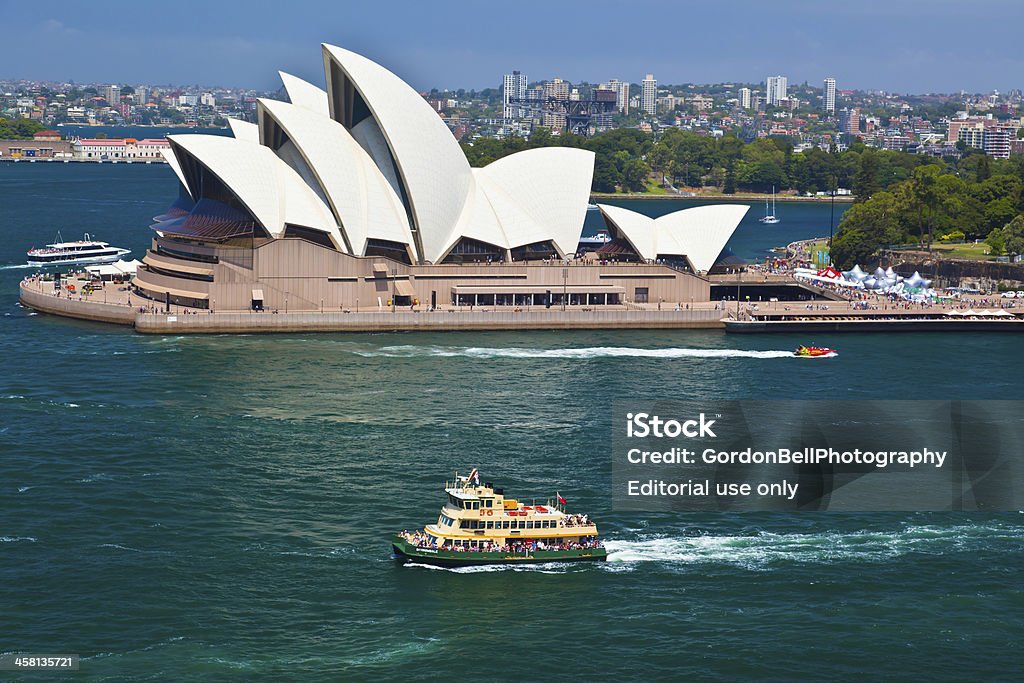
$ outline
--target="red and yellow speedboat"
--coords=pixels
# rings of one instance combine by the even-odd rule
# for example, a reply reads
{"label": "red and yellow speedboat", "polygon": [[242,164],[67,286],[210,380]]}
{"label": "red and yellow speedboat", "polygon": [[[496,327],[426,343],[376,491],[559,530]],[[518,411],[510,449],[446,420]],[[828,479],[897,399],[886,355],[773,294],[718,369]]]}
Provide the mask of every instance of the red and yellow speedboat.
{"label": "red and yellow speedboat", "polygon": [[794,355],[798,357],[820,357],[837,355],[836,351],[832,349],[824,347],[806,346],[800,346],[794,351]]}

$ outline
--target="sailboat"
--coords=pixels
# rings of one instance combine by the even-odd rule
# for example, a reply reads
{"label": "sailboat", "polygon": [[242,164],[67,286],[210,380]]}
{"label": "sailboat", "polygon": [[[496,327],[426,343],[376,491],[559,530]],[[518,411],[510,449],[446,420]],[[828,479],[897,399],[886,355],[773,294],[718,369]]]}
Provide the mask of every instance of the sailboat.
{"label": "sailboat", "polygon": [[773,185],[772,194],[771,207],[771,211],[769,214],[768,200],[766,200],[765,216],[758,220],[764,224],[776,224],[780,222],[780,220],[775,214],[775,189]]}

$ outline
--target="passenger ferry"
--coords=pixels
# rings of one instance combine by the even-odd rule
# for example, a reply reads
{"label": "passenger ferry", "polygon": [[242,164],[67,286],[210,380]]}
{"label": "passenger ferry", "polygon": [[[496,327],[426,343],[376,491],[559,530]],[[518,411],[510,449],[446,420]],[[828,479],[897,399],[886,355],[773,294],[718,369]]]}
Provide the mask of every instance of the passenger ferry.
{"label": "passenger ferry", "polygon": [[481,485],[475,468],[466,476],[455,475],[455,482],[445,485],[446,501],[435,524],[428,525],[422,530],[401,532],[394,535],[391,542],[396,560],[442,566],[468,566],[492,564],[516,564],[576,561],[602,561],[607,559],[607,551],[599,540],[597,525],[584,514],[570,514],[565,511],[565,499],[556,493],[556,501],[541,505],[528,505],[504,496],[503,489],[494,487],[490,482]]}
{"label": "passenger ferry", "polygon": [[42,248],[32,248],[27,253],[29,265],[55,265],[111,263],[117,261],[124,255],[130,253],[130,250],[111,246],[109,243],[92,240],[87,232],[82,241],[63,242],[59,232],[55,243],[49,244]]}

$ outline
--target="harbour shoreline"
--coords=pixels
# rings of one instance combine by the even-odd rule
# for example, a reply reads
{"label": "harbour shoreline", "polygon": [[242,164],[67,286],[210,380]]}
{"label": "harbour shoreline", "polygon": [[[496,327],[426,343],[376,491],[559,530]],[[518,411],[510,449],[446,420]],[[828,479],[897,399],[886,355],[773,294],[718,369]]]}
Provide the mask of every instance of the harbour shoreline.
{"label": "harbour shoreline", "polygon": [[[728,195],[719,193],[687,195],[667,194],[628,193],[591,193],[591,200],[678,200],[724,202],[740,202],[755,201],[760,202],[771,198],[771,194],[740,193]],[[821,197],[817,196],[786,196],[784,197],[776,197],[776,203],[827,203],[832,201],[832,196]],[[835,203],[851,204],[856,200],[851,196],[836,196]]]}
{"label": "harbour shoreline", "polygon": [[731,333],[842,332],[1024,331],[1024,321],[1016,316],[999,318],[953,318],[945,309],[929,308],[855,309],[856,302],[819,300],[813,303],[769,301],[751,302],[701,302],[691,305],[631,304],[613,307],[571,307],[565,311],[555,307],[449,307],[444,310],[394,309],[267,311],[208,311],[169,306],[128,293],[128,303],[100,301],[105,293],[58,295],[45,291],[42,281],[27,279],[20,284],[20,305],[45,314],[129,327],[138,333],[160,335],[201,334],[327,333],[438,332],[536,330],[649,330],[662,329],[717,330]]}

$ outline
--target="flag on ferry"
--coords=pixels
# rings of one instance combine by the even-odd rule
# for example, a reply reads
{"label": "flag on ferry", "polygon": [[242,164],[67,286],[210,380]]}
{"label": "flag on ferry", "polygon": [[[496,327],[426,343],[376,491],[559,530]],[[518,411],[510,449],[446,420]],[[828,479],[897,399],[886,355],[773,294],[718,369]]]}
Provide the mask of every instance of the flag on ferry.
{"label": "flag on ferry", "polygon": [[565,498],[561,496],[559,492],[556,492],[556,496],[559,503],[560,504],[564,505],[566,504],[566,500]]}
{"label": "flag on ferry", "polygon": [[479,477],[477,468],[473,468],[471,472],[467,478],[467,481],[473,481],[479,485]]}

